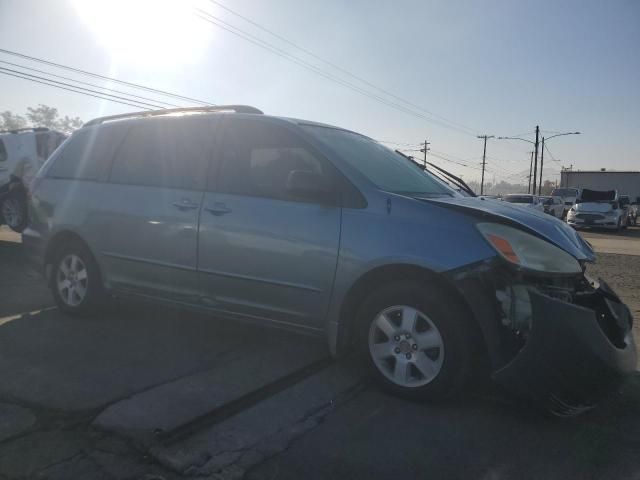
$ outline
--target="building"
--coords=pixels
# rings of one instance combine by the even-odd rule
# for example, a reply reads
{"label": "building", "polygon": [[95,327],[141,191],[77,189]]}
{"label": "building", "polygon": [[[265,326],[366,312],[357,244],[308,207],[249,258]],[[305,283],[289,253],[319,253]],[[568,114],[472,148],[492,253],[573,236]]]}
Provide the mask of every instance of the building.
{"label": "building", "polygon": [[586,188],[597,190],[617,190],[619,195],[629,195],[632,201],[636,201],[640,202],[640,171],[619,171],[600,169],[602,170],[574,170],[564,169],[561,173],[561,187]]}

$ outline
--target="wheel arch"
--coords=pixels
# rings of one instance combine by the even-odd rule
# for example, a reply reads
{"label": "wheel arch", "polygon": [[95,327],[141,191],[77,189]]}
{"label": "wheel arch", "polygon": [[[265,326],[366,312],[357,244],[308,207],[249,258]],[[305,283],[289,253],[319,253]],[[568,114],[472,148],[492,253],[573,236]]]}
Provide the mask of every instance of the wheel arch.
{"label": "wheel arch", "polygon": [[[418,283],[435,285],[458,300],[457,304],[467,312],[468,318],[473,319],[469,323],[471,328],[477,329],[478,338],[484,338],[481,327],[466,299],[462,294],[444,275],[424,267],[410,264],[396,263],[376,267],[362,274],[352,285],[345,296],[340,308],[336,344],[337,354],[344,353],[353,340],[357,314],[360,307],[367,296],[371,291],[384,285],[399,280],[410,280]],[[487,349],[483,341],[482,349]]]}
{"label": "wheel arch", "polygon": [[51,273],[54,260],[61,248],[73,242],[80,244],[87,250],[96,262],[99,270],[100,276],[102,279],[102,271],[94,253],[87,242],[83,239],[81,235],[72,230],[64,229],[55,233],[47,243],[44,255],[44,270],[47,281],[51,281]]}

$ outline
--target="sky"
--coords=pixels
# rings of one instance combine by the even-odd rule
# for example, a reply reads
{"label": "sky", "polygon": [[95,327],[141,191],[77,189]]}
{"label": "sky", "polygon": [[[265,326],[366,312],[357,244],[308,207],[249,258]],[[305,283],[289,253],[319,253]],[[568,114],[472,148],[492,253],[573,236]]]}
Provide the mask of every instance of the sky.
{"label": "sky", "polygon": [[[557,180],[562,165],[578,169],[640,169],[640,0],[474,0],[371,1],[307,0],[175,0],[0,0],[0,48],[217,104],[249,104],[269,114],[308,119],[344,127],[390,143],[389,147],[416,150],[425,139],[430,142],[429,160],[470,180],[479,179],[483,145],[476,135],[518,136],[531,141],[536,124],[548,138],[556,133],[580,131],[581,135],[560,136],[547,142],[544,178]],[[61,114],[89,119],[102,115],[127,112],[137,108],[88,97],[0,74],[0,110],[23,114],[27,108],[41,103],[58,108]],[[490,139],[487,144],[487,181],[526,182],[532,145],[523,141]],[[0,53],[0,60],[146,96],[152,95]],[[278,55],[194,15],[196,7],[277,49]],[[251,20],[252,24],[224,9],[223,5]],[[280,36],[271,36],[256,24]],[[295,55],[298,63],[282,56]],[[154,98],[179,103],[165,97]],[[2,68],[17,68],[1,63]]]}

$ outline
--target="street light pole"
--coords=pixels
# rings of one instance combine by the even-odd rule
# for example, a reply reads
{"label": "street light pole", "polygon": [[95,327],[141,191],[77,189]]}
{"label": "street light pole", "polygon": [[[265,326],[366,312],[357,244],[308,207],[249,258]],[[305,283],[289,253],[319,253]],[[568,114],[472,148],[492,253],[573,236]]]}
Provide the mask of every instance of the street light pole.
{"label": "street light pole", "polygon": [[[539,126],[536,126],[536,142],[518,137],[506,137],[500,136],[496,139],[503,140],[518,140],[533,144],[535,147],[534,152],[532,152],[533,176],[531,173],[531,168],[530,166],[529,185],[529,193],[536,194],[537,176],[537,164],[539,140]],[[544,150],[544,143],[546,139],[547,143],[550,139],[559,136],[580,134],[582,132],[567,132],[565,133],[561,133],[542,139],[542,147]],[[542,155],[540,170],[540,182],[538,194],[540,194],[542,184],[543,152]],[[531,180],[533,177],[533,189],[531,189]]]}
{"label": "street light pole", "polygon": [[[545,139],[544,137],[542,138],[541,149],[540,174],[539,187],[538,194],[541,195],[542,179],[543,163],[545,143]],[[555,137],[569,135],[573,135],[580,134],[580,132],[565,132],[567,133],[563,133],[557,134],[547,138],[546,141],[547,141]]]}
{"label": "street light pole", "polygon": [[538,148],[539,146],[539,126],[536,126],[536,131],[535,129],[536,134],[534,156],[534,160],[533,183],[533,188],[532,192],[535,196],[536,189],[537,171]]}
{"label": "street light pole", "polygon": [[538,195],[541,195],[542,181],[543,166],[544,158],[544,152],[545,138],[543,135],[541,143],[541,149],[540,168],[540,172],[538,190]]}
{"label": "street light pole", "polygon": [[484,177],[485,173],[486,159],[486,153],[487,139],[490,138],[494,138],[494,136],[489,136],[485,134],[486,135],[481,135],[477,136],[477,138],[484,139],[484,145],[483,154],[482,167],[481,186],[481,190],[480,195],[483,195]]}
{"label": "street light pole", "polygon": [[532,176],[533,160],[533,156],[534,152],[532,150],[530,153],[530,169],[528,179],[528,193],[531,193],[531,184]]}

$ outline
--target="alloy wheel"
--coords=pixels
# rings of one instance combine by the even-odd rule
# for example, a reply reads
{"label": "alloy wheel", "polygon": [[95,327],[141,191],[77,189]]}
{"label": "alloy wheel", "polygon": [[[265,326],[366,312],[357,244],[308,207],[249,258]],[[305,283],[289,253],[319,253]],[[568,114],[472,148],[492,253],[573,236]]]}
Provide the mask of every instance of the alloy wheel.
{"label": "alloy wheel", "polygon": [[420,387],[432,382],[438,375],[442,369],[445,352],[443,339],[438,329],[426,314],[412,307],[404,305],[399,305],[386,308],[375,317],[369,329],[369,351],[374,364],[383,375],[396,385],[404,387]]}
{"label": "alloy wheel", "polygon": [[62,258],[57,269],[56,280],[56,284],[60,297],[65,304],[72,307],[77,307],[83,302],[87,294],[88,280],[88,274],[86,266],[80,257],[74,254],[68,254]]}
{"label": "alloy wheel", "polygon": [[2,203],[2,215],[7,225],[12,228],[16,228],[22,224],[24,216],[23,208],[21,206],[20,202],[15,198],[6,198]]}

